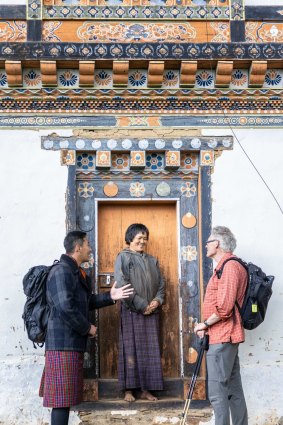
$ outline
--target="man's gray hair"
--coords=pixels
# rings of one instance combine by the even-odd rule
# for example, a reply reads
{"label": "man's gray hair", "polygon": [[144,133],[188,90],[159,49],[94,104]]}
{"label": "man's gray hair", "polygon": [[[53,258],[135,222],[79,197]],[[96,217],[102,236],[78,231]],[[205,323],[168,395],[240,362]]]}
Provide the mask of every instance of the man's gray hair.
{"label": "man's gray hair", "polygon": [[222,226],[215,226],[212,230],[211,234],[213,238],[213,239],[217,239],[220,243],[220,248],[221,248],[226,252],[232,252],[235,250],[236,246],[236,239],[232,232],[231,232],[229,228]]}

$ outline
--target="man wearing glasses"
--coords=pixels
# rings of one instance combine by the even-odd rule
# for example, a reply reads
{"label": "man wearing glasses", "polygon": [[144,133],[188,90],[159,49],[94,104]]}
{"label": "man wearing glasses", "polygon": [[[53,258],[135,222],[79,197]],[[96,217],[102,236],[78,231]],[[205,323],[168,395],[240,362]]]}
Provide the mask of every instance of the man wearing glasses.
{"label": "man wearing glasses", "polygon": [[209,398],[214,410],[216,425],[230,425],[230,412],[233,425],[248,425],[247,409],[241,381],[238,351],[239,343],[244,342],[244,330],[239,311],[235,308],[236,300],[242,307],[247,283],[247,273],[243,266],[236,261],[228,261],[219,279],[216,273],[228,258],[234,257],[233,252],[236,247],[236,239],[230,230],[222,225],[213,228],[211,234],[206,243],[207,257],[212,258],[217,264],[213,274],[209,281],[204,299],[203,310],[204,322],[196,325],[194,331],[198,336],[203,337],[204,333],[209,333],[209,349],[207,353],[208,391]]}

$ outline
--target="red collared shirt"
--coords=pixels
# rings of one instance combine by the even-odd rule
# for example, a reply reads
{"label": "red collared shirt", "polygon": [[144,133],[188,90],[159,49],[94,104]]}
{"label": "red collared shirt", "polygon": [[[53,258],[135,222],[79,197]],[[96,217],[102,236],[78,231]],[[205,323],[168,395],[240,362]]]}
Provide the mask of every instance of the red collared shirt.
{"label": "red collared shirt", "polygon": [[209,327],[209,343],[214,344],[227,342],[238,343],[243,342],[245,338],[244,330],[239,312],[235,304],[236,299],[241,307],[244,297],[248,278],[247,273],[242,265],[235,261],[230,261],[225,264],[221,278],[219,280],[216,274],[216,270],[220,269],[224,261],[229,258],[235,256],[231,253],[226,253],[221,259],[208,283],[204,300],[203,309],[203,316],[205,321],[214,313],[222,319],[220,321]]}

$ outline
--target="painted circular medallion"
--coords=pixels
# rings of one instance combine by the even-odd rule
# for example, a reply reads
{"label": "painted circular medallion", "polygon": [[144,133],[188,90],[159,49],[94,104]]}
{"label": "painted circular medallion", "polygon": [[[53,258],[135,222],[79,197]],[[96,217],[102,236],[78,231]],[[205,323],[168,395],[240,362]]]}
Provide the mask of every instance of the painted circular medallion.
{"label": "painted circular medallion", "polygon": [[117,195],[118,191],[119,190],[117,185],[111,181],[106,184],[105,185],[103,189],[105,195],[109,197],[113,197]]}
{"label": "painted circular medallion", "polygon": [[191,228],[195,226],[197,221],[195,216],[188,212],[182,218],[182,225],[187,228]]}
{"label": "painted circular medallion", "polygon": [[170,194],[171,190],[171,189],[168,183],[165,182],[161,182],[161,183],[157,185],[156,190],[157,194],[162,197],[168,196]]}

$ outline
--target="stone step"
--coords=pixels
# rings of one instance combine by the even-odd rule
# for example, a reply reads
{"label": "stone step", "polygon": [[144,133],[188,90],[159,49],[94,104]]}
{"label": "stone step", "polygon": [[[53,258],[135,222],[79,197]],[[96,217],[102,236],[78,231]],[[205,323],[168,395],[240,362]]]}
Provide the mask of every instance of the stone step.
{"label": "stone step", "polygon": [[[160,424],[165,425],[170,425],[174,424],[179,425],[185,402],[179,399],[170,398],[156,401],[157,402],[149,402],[145,400],[137,400],[133,403],[128,403],[121,400],[99,400],[98,402],[82,403],[74,409],[78,410],[82,425],[105,425],[109,424],[114,425],[156,425]],[[212,410],[207,402],[199,401],[192,401],[187,417],[186,424],[193,425],[199,425],[204,424],[209,421],[212,415]]]}

